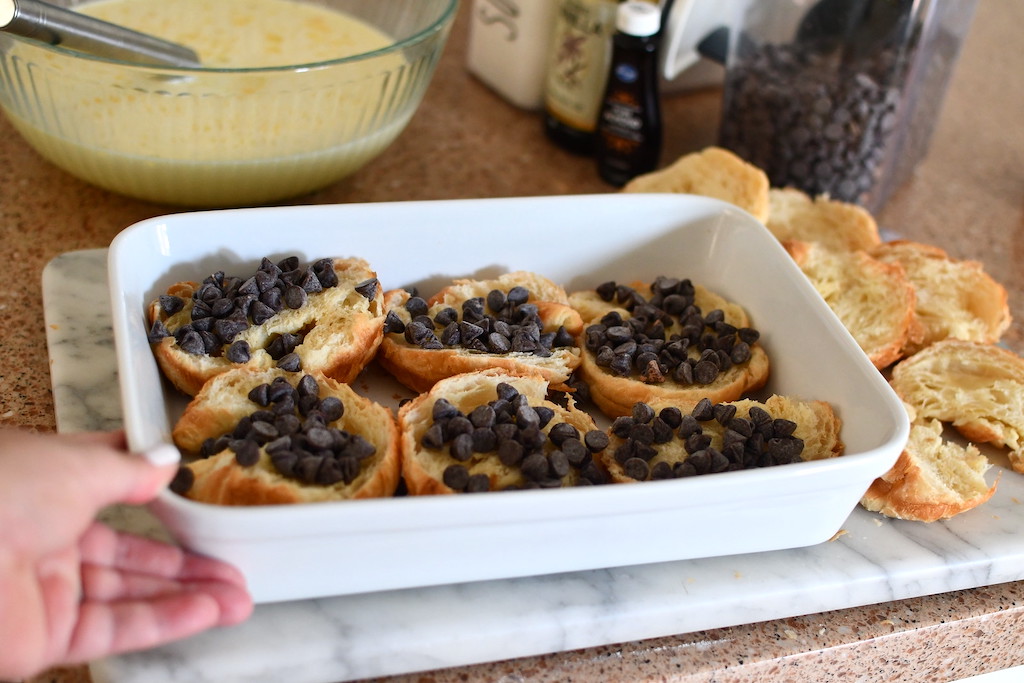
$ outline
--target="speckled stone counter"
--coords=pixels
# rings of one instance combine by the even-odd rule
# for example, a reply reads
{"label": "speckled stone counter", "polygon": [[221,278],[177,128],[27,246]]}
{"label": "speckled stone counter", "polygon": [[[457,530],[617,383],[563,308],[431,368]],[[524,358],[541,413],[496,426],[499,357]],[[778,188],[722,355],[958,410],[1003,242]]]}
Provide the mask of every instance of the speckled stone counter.
{"label": "speckled stone counter", "polygon": [[[789,680],[948,680],[1024,664],[1024,583],[1013,582],[939,595],[787,619],[389,679],[395,681],[504,681],[625,680],[722,681]],[[929,153],[913,179],[897,192],[878,218],[889,233],[939,245],[958,258],[977,259],[1008,288],[1015,322],[1004,342],[1017,352],[1024,348],[1024,174],[1024,88],[1020,83],[1024,53],[1010,48],[1024,19],[1023,0],[990,0],[979,5]],[[592,162],[564,152],[544,140],[537,115],[512,108],[468,75],[464,67],[468,5],[466,1],[427,98],[407,130],[383,156],[349,180],[293,203],[325,203],[611,192],[596,176]],[[75,180],[38,158],[4,121],[0,123],[0,242],[9,275],[0,289],[0,310],[7,320],[0,342],[0,423],[47,431],[55,428],[39,282],[43,267],[59,253],[107,245],[120,230],[137,220],[177,210],[115,196]],[[713,90],[672,96],[666,100],[666,161],[715,141],[720,94]],[[51,671],[38,680],[69,681],[90,680],[86,668]]]}

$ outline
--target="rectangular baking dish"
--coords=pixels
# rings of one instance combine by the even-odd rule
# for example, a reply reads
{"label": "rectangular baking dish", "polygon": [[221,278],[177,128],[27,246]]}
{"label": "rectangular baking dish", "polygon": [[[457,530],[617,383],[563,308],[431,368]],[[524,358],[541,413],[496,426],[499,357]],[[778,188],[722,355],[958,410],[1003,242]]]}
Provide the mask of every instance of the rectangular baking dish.
{"label": "rectangular baking dish", "polygon": [[[262,208],[174,214],[142,221],[119,233],[109,249],[109,281],[125,426],[132,449],[142,450],[170,439],[170,431],[187,400],[162,379],[146,339],[145,305],[174,281],[201,279],[220,269],[230,274],[253,270],[262,257],[298,256],[306,261],[326,256],[359,256],[370,262],[385,289],[414,285],[428,295],[458,277],[482,278],[522,269],[545,275],[572,291],[608,281],[648,281],[659,275],[687,277],[746,307],[772,362],[772,375],[760,398],[775,393],[830,402],[843,420],[844,456],[835,459],[663,482],[464,496],[411,497],[255,508],[222,507],[192,502],[166,491],[150,506],[180,544],[233,563],[245,573],[257,603],[582,570],[800,547],[828,541],[839,529],[873,479],[890,469],[906,441],[910,425],[898,398],[769,231],[742,210],[712,199],[682,195],[597,195]],[[392,408],[411,393],[372,365],[352,384],[357,390]]]}

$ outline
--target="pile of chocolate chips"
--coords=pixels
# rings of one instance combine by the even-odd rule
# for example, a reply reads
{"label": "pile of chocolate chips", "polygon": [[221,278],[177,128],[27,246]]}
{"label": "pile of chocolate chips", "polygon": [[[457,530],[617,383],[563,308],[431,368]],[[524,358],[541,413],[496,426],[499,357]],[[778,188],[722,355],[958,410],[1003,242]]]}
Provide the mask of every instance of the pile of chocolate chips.
{"label": "pile of chocolate chips", "polygon": [[[544,406],[530,406],[527,397],[506,382],[497,386],[498,399],[476,407],[467,415],[446,399],[438,399],[433,406],[432,422],[420,442],[424,448],[439,450],[447,448],[447,453],[459,463],[447,466],[443,474],[443,482],[452,489],[461,492],[482,492],[490,490],[490,480],[486,473],[472,474],[465,464],[476,454],[493,454],[506,467],[519,468],[523,475],[525,484],[509,488],[559,488],[573,469],[578,470],[577,485],[607,484],[606,477],[593,461],[593,455],[608,446],[608,435],[599,430],[592,430],[582,435],[574,425],[563,422],[553,424],[546,434],[542,431],[554,417],[554,410]],[[550,450],[546,448],[548,441],[555,447]]]}
{"label": "pile of chocolate chips", "polygon": [[[319,398],[319,384],[311,375],[304,375],[294,387],[283,377],[277,377],[272,382],[259,385],[249,392],[248,398],[260,408],[240,420],[230,433],[204,441],[199,456],[206,457],[231,449],[239,466],[248,467],[258,463],[262,447],[279,473],[307,484],[329,486],[339,482],[351,483],[358,475],[365,460],[375,454],[377,448],[363,437],[329,425],[344,415],[344,404],[336,397]],[[183,467],[171,489],[184,494],[191,486],[190,471]]]}
{"label": "pile of chocolate chips", "polygon": [[902,96],[893,50],[879,50],[837,70],[834,54],[820,54],[803,43],[791,45],[764,45],[753,49],[730,68],[724,99],[724,112],[719,144],[765,171],[773,187],[797,187],[813,195],[826,194],[837,200],[862,203],[878,180],[889,144],[897,133],[898,111]]}
{"label": "pile of chocolate chips", "polygon": [[634,288],[609,281],[599,286],[596,291],[603,301],[614,301],[631,313],[626,319],[617,311],[609,312],[597,323],[588,326],[585,331],[585,347],[595,354],[597,364],[618,376],[627,377],[635,376],[647,383],[661,383],[669,379],[684,385],[705,385],[713,383],[718,376],[732,367],[749,361],[751,346],[759,339],[759,331],[748,327],[738,328],[725,321],[723,310],[717,309],[704,314],[694,302],[695,290],[691,280],[659,277],[650,285],[651,295],[648,300]]}
{"label": "pile of chocolate chips", "polygon": [[[789,420],[773,417],[760,406],[752,406],[747,417],[736,417],[736,406],[724,403],[714,404],[704,397],[688,415],[674,407],[666,408],[657,413],[646,403],[635,403],[631,415],[616,418],[611,427],[612,433],[624,440],[614,451],[614,457],[628,476],[639,481],[679,478],[697,475],[786,464],[801,461],[804,441],[793,435],[797,425]],[[687,456],[683,461],[672,464],[661,460],[652,467],[648,464],[658,453],[658,445],[669,443],[674,439],[682,439]],[[717,421],[723,428],[722,449],[713,447],[710,434],[705,433],[702,423]]]}
{"label": "pile of chocolate chips", "polygon": [[[331,258],[324,258],[302,268],[298,257],[290,256],[275,263],[264,257],[256,272],[247,278],[227,276],[220,270],[206,278],[192,296],[190,322],[172,331],[160,320],[155,321],[148,335],[150,343],[157,343],[167,336],[173,336],[180,349],[194,355],[224,356],[233,363],[247,363],[251,358],[252,350],[247,341],[234,339],[251,325],[260,325],[284,309],[300,309],[307,301],[309,295],[337,286],[339,281]],[[302,332],[275,334],[265,348],[281,369],[294,372],[301,369],[301,360],[294,350],[303,340]],[[162,295],[159,304],[164,314],[169,317],[182,310],[187,303],[178,296]],[[375,278],[357,285],[357,291],[368,299],[375,297],[379,284]]]}
{"label": "pile of chocolate chips", "polygon": [[556,332],[544,332],[537,305],[529,302],[530,294],[526,287],[514,286],[507,293],[497,289],[490,291],[486,297],[474,297],[464,301],[460,311],[453,307],[447,307],[430,317],[428,302],[414,293],[404,305],[411,319],[407,325],[397,313],[389,311],[386,317],[384,329],[385,333],[404,334],[406,341],[423,349],[461,348],[484,353],[496,353],[523,352],[543,357],[551,356],[553,348],[574,346],[575,341],[562,325]]}

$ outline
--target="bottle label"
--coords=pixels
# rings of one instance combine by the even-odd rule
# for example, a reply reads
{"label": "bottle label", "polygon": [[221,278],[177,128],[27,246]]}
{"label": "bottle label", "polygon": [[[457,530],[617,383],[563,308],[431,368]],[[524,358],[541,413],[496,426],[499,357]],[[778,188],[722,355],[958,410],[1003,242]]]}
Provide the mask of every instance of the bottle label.
{"label": "bottle label", "polygon": [[602,137],[609,147],[623,153],[629,153],[644,141],[642,109],[633,97],[620,95],[606,102],[602,115],[601,127]]}
{"label": "bottle label", "polygon": [[545,92],[545,102],[548,113],[575,129],[587,132],[595,132],[603,92],[607,79],[610,57],[610,41],[614,28],[616,4],[605,0],[563,0],[556,17],[556,30],[549,62]]}
{"label": "bottle label", "polygon": [[615,76],[618,81],[624,84],[630,84],[636,82],[639,76],[638,70],[631,64],[627,63],[623,63],[618,65],[615,69]]}

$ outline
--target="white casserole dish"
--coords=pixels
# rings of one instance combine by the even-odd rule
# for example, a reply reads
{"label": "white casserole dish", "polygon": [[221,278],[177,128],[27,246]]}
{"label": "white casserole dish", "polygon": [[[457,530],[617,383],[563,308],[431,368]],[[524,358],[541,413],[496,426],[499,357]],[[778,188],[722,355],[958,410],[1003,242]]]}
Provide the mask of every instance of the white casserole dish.
{"label": "white casserole dish", "polygon": [[[125,426],[132,449],[142,450],[170,440],[170,429],[187,401],[162,379],[146,338],[145,305],[175,281],[203,278],[220,269],[229,274],[251,272],[263,257],[359,256],[368,260],[386,289],[414,285],[429,295],[455,277],[483,277],[520,269],[536,271],[574,291],[607,281],[650,280],[659,275],[689,278],[746,307],[772,362],[772,375],[765,392],[830,401],[843,421],[844,456],[835,459],[662,482],[483,495],[401,498],[256,508],[229,508],[196,503],[165,491],[151,508],[181,544],[235,564],[245,573],[257,603],[801,547],[825,541],[836,533],[873,479],[890,469],[906,441],[909,425],[899,399],[771,234],[744,211],[715,200],[682,195],[601,195],[266,208],[186,213],[141,221],[118,235],[109,250],[109,280]],[[373,366],[352,384],[357,390],[391,407],[410,393]]]}

